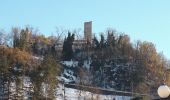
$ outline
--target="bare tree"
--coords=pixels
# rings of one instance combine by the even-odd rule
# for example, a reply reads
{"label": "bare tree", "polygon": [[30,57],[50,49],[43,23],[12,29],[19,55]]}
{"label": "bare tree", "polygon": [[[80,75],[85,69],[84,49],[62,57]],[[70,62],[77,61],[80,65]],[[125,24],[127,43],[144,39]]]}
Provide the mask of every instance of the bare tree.
{"label": "bare tree", "polygon": [[78,40],[82,40],[83,38],[83,36],[81,34],[82,31],[79,27],[78,29],[74,29],[72,33],[76,34],[75,35],[75,39]]}
{"label": "bare tree", "polygon": [[61,27],[56,27],[55,36],[56,34],[56,39],[57,41],[55,42],[63,41],[66,35],[67,31],[67,30]]}
{"label": "bare tree", "polygon": [[8,36],[6,32],[2,29],[0,29],[0,44],[2,45],[3,43],[3,45],[7,44],[7,38],[8,40],[7,36]]}
{"label": "bare tree", "polygon": [[13,45],[14,49],[15,48],[17,44],[18,41],[17,40],[19,39],[20,35],[20,30],[21,32],[20,28],[16,27],[12,27],[11,32],[13,43],[12,41]]}

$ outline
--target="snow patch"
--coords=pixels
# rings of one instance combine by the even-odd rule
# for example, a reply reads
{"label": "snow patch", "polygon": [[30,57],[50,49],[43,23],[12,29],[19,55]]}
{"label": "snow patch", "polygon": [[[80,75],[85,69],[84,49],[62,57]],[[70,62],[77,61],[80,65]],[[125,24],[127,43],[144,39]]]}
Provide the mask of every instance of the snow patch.
{"label": "snow patch", "polygon": [[70,61],[62,61],[62,65],[63,64],[68,67],[74,67],[78,66],[78,61],[74,61],[72,60]]}

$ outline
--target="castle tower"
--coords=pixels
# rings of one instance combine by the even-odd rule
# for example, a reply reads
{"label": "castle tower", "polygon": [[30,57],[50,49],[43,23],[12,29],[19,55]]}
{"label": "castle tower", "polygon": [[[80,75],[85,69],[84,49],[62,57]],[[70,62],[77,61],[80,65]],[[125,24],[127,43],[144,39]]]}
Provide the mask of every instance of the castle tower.
{"label": "castle tower", "polygon": [[84,25],[84,37],[87,42],[91,43],[92,41],[92,21],[88,21],[90,22],[85,22]]}

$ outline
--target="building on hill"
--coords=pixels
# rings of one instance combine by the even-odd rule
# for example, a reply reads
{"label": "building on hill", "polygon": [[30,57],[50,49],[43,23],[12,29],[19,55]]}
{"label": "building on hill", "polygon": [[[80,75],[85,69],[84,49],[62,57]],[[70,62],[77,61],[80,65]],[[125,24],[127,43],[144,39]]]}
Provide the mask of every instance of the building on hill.
{"label": "building on hill", "polygon": [[[91,45],[92,41],[92,21],[88,21],[90,22],[84,22],[84,35],[83,39],[78,39],[74,40],[73,45],[73,51],[75,51],[79,49],[81,49],[88,43],[90,43]],[[62,42],[60,41],[57,45],[56,43],[56,47],[55,45],[57,51],[62,51],[63,47],[63,40]]]}
{"label": "building on hill", "polygon": [[82,47],[85,46],[87,42],[87,41],[83,39],[81,40],[74,40],[73,45],[73,50],[84,48]]}
{"label": "building on hill", "polygon": [[88,21],[90,22],[84,22],[84,38],[79,40],[74,40],[73,45],[73,50],[80,49],[84,47],[85,45],[90,43],[91,45],[92,41],[92,21]]}
{"label": "building on hill", "polygon": [[92,41],[92,21],[88,21],[90,22],[85,22],[84,25],[84,38],[87,42],[91,43]]}

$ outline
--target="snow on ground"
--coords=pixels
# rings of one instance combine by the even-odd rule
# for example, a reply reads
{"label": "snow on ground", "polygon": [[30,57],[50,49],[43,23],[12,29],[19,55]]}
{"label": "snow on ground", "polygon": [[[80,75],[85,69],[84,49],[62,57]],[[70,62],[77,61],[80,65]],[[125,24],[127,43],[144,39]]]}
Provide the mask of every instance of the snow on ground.
{"label": "snow on ground", "polygon": [[[65,91],[65,100],[92,100],[93,97],[93,99],[102,100],[130,100],[130,97],[124,96],[118,96],[108,95],[96,94],[86,91],[79,90],[70,88],[66,88],[65,86],[65,90],[62,85],[62,84],[59,83],[56,96],[56,100],[63,100],[64,98],[63,93],[64,95],[64,89]],[[31,84],[30,79],[29,77],[24,77],[23,79],[23,83],[25,87],[31,87],[30,86]],[[12,91],[14,95],[16,92],[16,86],[15,82],[12,82],[11,85],[11,93]],[[24,99],[28,99],[32,95],[27,92],[31,90],[28,90],[25,88]]]}
{"label": "snow on ground", "polygon": [[83,66],[83,68],[87,68],[89,71],[90,68],[91,60],[85,60]]}
{"label": "snow on ground", "polygon": [[68,70],[65,69],[62,75],[59,77],[57,78],[61,81],[65,81],[63,82],[68,83],[76,80],[76,77],[72,74],[74,74],[72,70],[66,69]]}
{"label": "snow on ground", "polygon": [[[102,100],[130,100],[130,97],[124,96],[105,95],[99,94],[95,94],[90,92],[78,90],[77,89],[67,88],[63,89],[63,88],[62,84],[59,84],[59,86],[57,90],[56,99],[57,100],[63,100],[64,98],[63,93],[64,95],[64,89],[65,91],[65,99],[68,100],[91,100],[93,97],[93,99]],[[73,74],[74,72],[72,70],[68,69],[63,71],[65,72],[59,77],[57,77],[60,81],[64,81],[65,83],[69,83],[69,82],[77,80],[76,79],[76,78]],[[78,61],[64,61],[61,63],[70,68],[73,67],[73,68],[78,66]],[[31,87],[31,85],[32,85],[29,77],[24,77],[23,79],[23,83],[24,87]],[[88,60],[84,61],[83,67],[88,69],[90,68],[91,60]],[[11,92],[15,94],[16,90],[16,86],[15,83],[11,83]],[[26,98],[31,97],[29,96],[31,95],[26,93],[30,91],[33,92],[33,90],[29,90],[28,88],[25,88],[23,89],[27,92],[23,94]],[[36,57],[33,58],[37,59],[41,59],[42,58]],[[108,66],[110,65],[106,65],[104,66]]]}
{"label": "snow on ground", "polygon": [[33,59],[38,60],[43,60],[43,57],[33,56],[32,57]]}
{"label": "snow on ground", "polygon": [[64,61],[61,63],[68,67],[74,67],[78,66],[78,61],[74,61],[70,60],[72,61]]}
{"label": "snow on ground", "polygon": [[[70,88],[65,88],[65,99],[68,100],[91,100],[93,97],[93,99],[102,100],[130,100],[131,98],[127,96],[119,96],[109,95],[95,94],[90,92],[84,91],[79,90]],[[63,100],[64,98],[63,93],[64,95],[64,90],[61,84],[60,83],[58,89],[57,93],[57,97],[56,100]]]}

